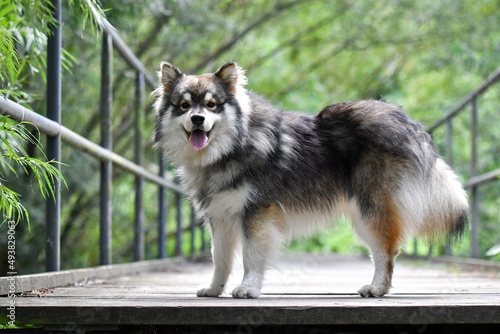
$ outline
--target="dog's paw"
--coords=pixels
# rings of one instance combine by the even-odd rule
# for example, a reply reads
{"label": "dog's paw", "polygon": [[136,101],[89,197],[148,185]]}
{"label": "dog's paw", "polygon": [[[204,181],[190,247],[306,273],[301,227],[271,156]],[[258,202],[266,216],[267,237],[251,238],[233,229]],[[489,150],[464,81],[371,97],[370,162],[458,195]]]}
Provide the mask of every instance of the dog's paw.
{"label": "dog's paw", "polygon": [[221,295],[222,294],[222,290],[218,289],[214,289],[210,287],[208,288],[199,289],[196,294],[197,294],[198,297],[217,297]]}
{"label": "dog's paw", "polygon": [[232,292],[232,294],[233,298],[252,299],[258,298],[260,295],[260,290],[251,286],[244,285],[240,285],[235,288]]}
{"label": "dog's paw", "polygon": [[369,285],[365,285],[359,290],[358,291],[359,295],[363,297],[381,297],[385,295],[388,291],[389,289],[383,286]]}

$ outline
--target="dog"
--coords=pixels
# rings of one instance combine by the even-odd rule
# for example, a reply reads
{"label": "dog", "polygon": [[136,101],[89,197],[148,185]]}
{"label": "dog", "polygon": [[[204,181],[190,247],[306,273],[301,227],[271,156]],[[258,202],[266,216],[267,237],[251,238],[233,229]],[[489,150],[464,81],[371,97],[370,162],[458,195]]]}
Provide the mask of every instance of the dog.
{"label": "dog", "polygon": [[159,74],[160,84],[153,94],[155,98],[156,123],[153,141],[175,167],[182,186],[199,216],[210,227],[214,268],[212,281],[208,287],[197,291],[198,297],[217,297],[222,294],[231,271],[235,252],[241,247],[244,271],[243,282],[232,291],[233,298],[259,298],[266,269],[273,264],[282,244],[313,233],[345,214],[357,234],[369,249],[375,269],[372,282],[357,291],[362,297],[380,297],[389,292],[395,259],[402,243],[408,236],[422,236],[431,240],[440,235],[458,236],[466,229],[469,209],[467,196],[455,173],[439,156],[430,136],[398,106],[384,101],[364,100],[331,104],[315,115],[280,110],[261,96],[244,88],[247,81],[244,71],[234,62],[227,63],[214,72],[200,75],[187,75],[170,63],[161,62]]}

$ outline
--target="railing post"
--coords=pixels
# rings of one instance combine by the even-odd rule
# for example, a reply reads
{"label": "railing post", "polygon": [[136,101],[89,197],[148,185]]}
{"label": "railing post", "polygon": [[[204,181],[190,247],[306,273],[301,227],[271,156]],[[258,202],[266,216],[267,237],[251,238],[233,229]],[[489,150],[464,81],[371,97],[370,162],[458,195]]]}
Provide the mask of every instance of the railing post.
{"label": "railing post", "polygon": [[193,207],[191,207],[190,224],[190,256],[194,256],[196,252],[195,245],[195,241],[196,221],[196,215]]}
{"label": "railing post", "polygon": [[[166,188],[159,184],[158,193],[158,208],[159,206],[158,215],[158,258],[164,258],[167,256],[166,249],[167,246],[166,241],[166,223],[167,213],[166,192]],[[159,176],[163,179],[165,176],[165,163],[164,158],[162,153],[159,153]]]}
{"label": "railing post", "polygon": [[[54,25],[50,25],[50,32],[48,37],[47,54],[47,118],[60,124],[61,122],[61,51],[62,47],[61,30],[61,4],[60,0],[52,0],[53,10]],[[60,205],[60,184],[58,179],[54,185],[54,198],[47,198],[46,207],[46,271],[56,271],[60,270]],[[48,136],[47,141],[47,160],[61,161],[61,141],[60,134],[53,136]],[[54,167],[60,169],[60,166],[56,164]]]}
{"label": "railing post", "polygon": [[[477,185],[473,185],[471,188],[471,258],[478,258],[479,256],[478,236],[479,216],[479,190]],[[471,178],[477,175],[478,153],[478,119],[477,100],[475,97],[471,102],[472,107],[471,114],[471,153],[470,176]]]}
{"label": "railing post", "polygon": [[182,255],[182,243],[183,245],[182,238],[183,234],[182,231],[182,217],[183,219],[182,210],[182,195],[176,192],[175,194],[176,214],[176,238],[175,251],[175,255],[178,256]]}
{"label": "railing post", "polygon": [[[452,147],[453,141],[452,142],[453,131],[453,127],[452,120],[450,117],[446,122],[446,160],[449,166],[453,166],[453,156]],[[451,240],[448,238],[446,242],[445,250],[445,254],[448,256],[452,256],[451,244]]]}
{"label": "railing post", "polygon": [[[134,139],[134,160],[137,165],[142,166],[144,159],[143,134],[144,112],[142,108],[143,106],[145,84],[144,83],[144,76],[142,72],[137,72],[135,91],[135,124],[134,128],[135,132]],[[136,175],[135,180],[135,229],[134,252],[134,260],[137,261],[144,260],[144,227],[143,192],[144,177],[140,175]]]}
{"label": "railing post", "polygon": [[[112,128],[111,119],[112,97],[112,37],[103,31],[102,51],[101,56],[101,78],[100,117],[101,146],[106,149],[112,150]],[[100,166],[101,173],[100,182],[100,263],[102,265],[112,264],[112,240],[111,236],[112,222],[112,202],[111,198],[112,176],[112,162],[108,160],[102,160]]]}
{"label": "railing post", "polygon": [[200,225],[200,233],[201,243],[200,250],[201,252],[205,252],[206,250],[205,230],[205,229],[204,225]]}

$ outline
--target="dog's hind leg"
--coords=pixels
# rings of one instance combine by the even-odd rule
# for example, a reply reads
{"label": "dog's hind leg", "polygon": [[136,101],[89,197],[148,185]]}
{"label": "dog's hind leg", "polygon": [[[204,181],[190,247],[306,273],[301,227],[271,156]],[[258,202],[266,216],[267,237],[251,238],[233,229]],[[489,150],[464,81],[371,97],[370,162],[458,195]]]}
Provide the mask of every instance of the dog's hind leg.
{"label": "dog's hind leg", "polygon": [[[212,246],[212,252],[214,267],[214,271],[210,287],[197,290],[197,297],[217,297],[222,294],[232,269],[233,261],[238,242],[238,232],[235,231],[234,224],[219,224],[215,225],[211,222],[210,227]],[[226,229],[232,229],[229,231]]]}
{"label": "dog's hind leg", "polygon": [[379,213],[369,217],[359,217],[360,219],[352,222],[357,233],[366,244],[370,250],[375,269],[373,279],[371,284],[363,286],[358,292],[362,297],[381,297],[390,291],[395,258],[398,253],[403,234],[402,228],[403,228],[401,220],[395,205],[390,201],[385,201],[385,206],[379,212]]}
{"label": "dog's hind leg", "polygon": [[283,235],[284,223],[281,209],[271,206],[245,223],[243,234],[243,253],[244,275],[242,283],[233,290],[232,295],[235,298],[259,298],[265,271],[272,262],[279,251],[283,240]]}

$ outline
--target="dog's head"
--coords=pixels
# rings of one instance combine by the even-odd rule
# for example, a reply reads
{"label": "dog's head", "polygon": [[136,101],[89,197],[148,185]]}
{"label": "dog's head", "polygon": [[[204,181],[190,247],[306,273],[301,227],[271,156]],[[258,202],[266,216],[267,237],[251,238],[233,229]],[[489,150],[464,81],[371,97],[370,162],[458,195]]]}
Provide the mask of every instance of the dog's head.
{"label": "dog's head", "polygon": [[241,144],[242,137],[248,124],[249,103],[248,98],[243,87],[247,81],[243,71],[236,63],[232,62],[223,66],[213,73],[198,75],[186,75],[170,63],[162,62],[159,70],[160,85],[154,92],[157,98],[155,105],[157,116],[155,135],[155,142],[176,165],[206,165],[214,162],[221,157],[233,150],[235,145]]}

